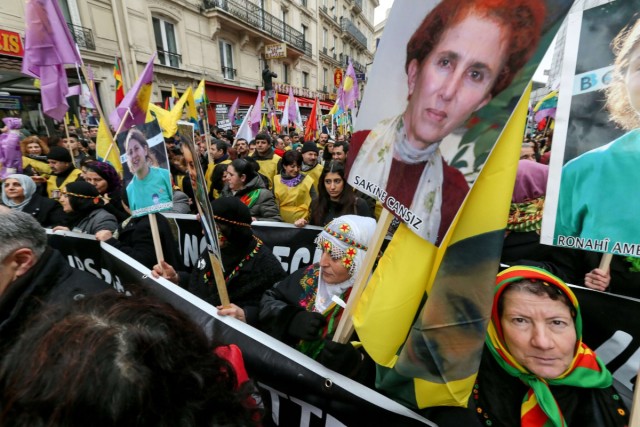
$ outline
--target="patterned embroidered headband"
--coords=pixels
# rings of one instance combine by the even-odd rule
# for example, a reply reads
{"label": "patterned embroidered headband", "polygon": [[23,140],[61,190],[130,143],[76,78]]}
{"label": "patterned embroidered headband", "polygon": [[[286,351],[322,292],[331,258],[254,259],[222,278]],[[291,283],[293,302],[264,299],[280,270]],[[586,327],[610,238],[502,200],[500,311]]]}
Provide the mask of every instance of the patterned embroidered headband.
{"label": "patterned embroidered headband", "polygon": [[239,226],[250,228],[252,228],[251,224],[235,221],[222,217],[215,215],[214,214],[214,219],[217,221],[221,221],[227,223]]}
{"label": "patterned embroidered headband", "polygon": [[[330,229],[328,225],[324,227],[324,231],[334,237],[348,245],[353,246],[360,249],[367,251],[368,247],[357,242],[345,235],[334,231]],[[347,232],[351,229],[348,224],[342,224],[340,227],[342,232]],[[347,228],[343,230],[344,226]]]}
{"label": "patterned embroidered headband", "polygon": [[79,194],[70,192],[61,189],[60,193],[67,196],[71,196],[79,198],[88,199],[93,199],[93,203],[96,204],[100,202],[98,201],[102,200],[102,196],[92,196]]}

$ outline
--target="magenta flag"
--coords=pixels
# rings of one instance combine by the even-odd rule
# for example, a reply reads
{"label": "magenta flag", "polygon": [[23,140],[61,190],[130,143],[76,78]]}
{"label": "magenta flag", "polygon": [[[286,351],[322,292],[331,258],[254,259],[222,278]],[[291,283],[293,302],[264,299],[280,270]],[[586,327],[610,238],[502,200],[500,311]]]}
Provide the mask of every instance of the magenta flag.
{"label": "magenta flag", "polygon": [[250,123],[251,129],[254,136],[258,133],[260,129],[261,117],[262,106],[262,102],[261,97],[263,91],[259,90],[255,103],[251,112]]}
{"label": "magenta flag", "polygon": [[158,52],[154,52],[135,84],[127,93],[123,100],[109,116],[109,120],[112,127],[116,130],[125,130],[130,128],[135,125],[140,125],[145,123],[146,116],[151,96],[153,77],[153,64]]}
{"label": "magenta flag", "polygon": [[288,112],[287,112],[289,120],[289,123],[295,123],[297,118],[297,112],[295,100],[292,86],[290,86],[289,89],[288,108]]}
{"label": "magenta flag", "polygon": [[238,96],[230,108],[228,112],[228,116],[231,124],[233,126],[235,123],[235,114],[238,107],[239,102],[239,98]]}
{"label": "magenta flag", "polygon": [[66,97],[69,88],[64,64],[82,64],[81,59],[58,4],[57,0],[27,0],[25,6],[25,52],[22,65],[22,73],[29,76],[40,79],[43,110],[45,114],[59,121],[63,120],[68,108]]}
{"label": "magenta flag", "polygon": [[341,87],[338,94],[341,106],[344,111],[355,108],[356,102],[359,97],[359,91],[357,79],[351,58],[349,60],[349,64]]}

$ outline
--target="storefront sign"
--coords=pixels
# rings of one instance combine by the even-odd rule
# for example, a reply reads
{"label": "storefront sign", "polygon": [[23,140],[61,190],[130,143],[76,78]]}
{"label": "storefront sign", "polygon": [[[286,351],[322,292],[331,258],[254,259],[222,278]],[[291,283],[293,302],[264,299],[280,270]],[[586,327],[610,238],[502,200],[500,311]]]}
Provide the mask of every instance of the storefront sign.
{"label": "storefront sign", "polygon": [[0,30],[0,54],[21,57],[24,55],[24,50],[22,42],[21,37],[18,33],[4,30]]}
{"label": "storefront sign", "polygon": [[268,59],[284,58],[287,56],[286,43],[278,43],[265,46],[265,58]]}

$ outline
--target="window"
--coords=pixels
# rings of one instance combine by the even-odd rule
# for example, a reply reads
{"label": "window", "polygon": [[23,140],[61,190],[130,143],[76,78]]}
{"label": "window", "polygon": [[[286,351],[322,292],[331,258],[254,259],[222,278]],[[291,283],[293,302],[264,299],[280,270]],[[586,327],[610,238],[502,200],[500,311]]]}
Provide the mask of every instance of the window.
{"label": "window", "polygon": [[308,27],[306,25],[302,24],[301,27],[302,31],[303,43],[306,43],[307,39],[307,33]]}
{"label": "window", "polygon": [[285,84],[289,84],[289,68],[288,64],[284,63],[283,66],[283,79]]}
{"label": "window", "polygon": [[328,72],[327,68],[323,68],[323,91],[326,92],[327,90],[327,78]]}
{"label": "window", "polygon": [[223,76],[225,80],[234,80],[235,78],[236,70],[233,63],[233,52],[232,45],[222,39],[220,42],[219,40],[220,55],[220,59]]}
{"label": "window", "polygon": [[307,0],[301,0],[301,5],[305,7],[307,7]]}
{"label": "window", "polygon": [[325,54],[327,53],[328,43],[328,30],[325,28],[323,28],[322,43],[323,49]]}
{"label": "window", "polygon": [[178,53],[177,41],[176,40],[174,24],[154,16],[152,19],[158,57],[161,64],[177,68],[180,68],[181,57]]}
{"label": "window", "polygon": [[282,9],[282,19],[283,23],[287,24],[288,12],[288,11],[284,9]]}
{"label": "window", "polygon": [[303,82],[303,88],[307,89],[309,86],[308,82],[309,78],[309,73],[307,72],[302,72]]}

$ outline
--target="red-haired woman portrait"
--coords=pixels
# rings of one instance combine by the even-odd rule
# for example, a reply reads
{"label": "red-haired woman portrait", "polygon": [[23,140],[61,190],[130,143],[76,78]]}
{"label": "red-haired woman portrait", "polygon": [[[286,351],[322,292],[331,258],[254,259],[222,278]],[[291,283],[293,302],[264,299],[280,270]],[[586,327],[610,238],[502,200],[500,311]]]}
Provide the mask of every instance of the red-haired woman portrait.
{"label": "red-haired woman portrait", "polygon": [[476,111],[482,108],[510,84],[514,77],[533,55],[540,39],[546,12],[545,3],[522,0],[443,0],[425,17],[407,43],[404,67],[406,73],[407,101],[405,109],[398,114],[380,121],[369,131],[357,132],[354,136],[350,157],[352,162],[349,180],[354,187],[376,197],[383,205],[421,237],[435,244],[440,242],[463,200],[469,187],[462,173],[448,165],[441,154],[439,146],[442,140],[463,124]]}

